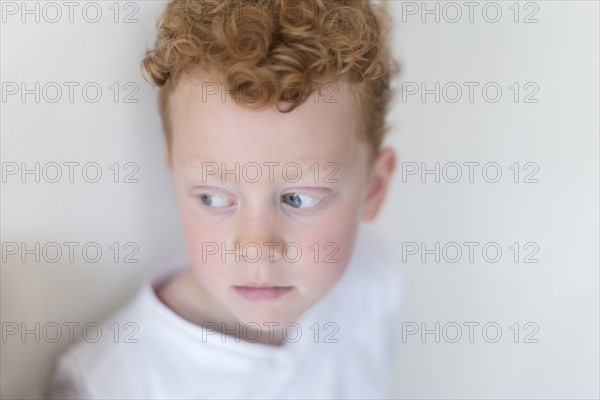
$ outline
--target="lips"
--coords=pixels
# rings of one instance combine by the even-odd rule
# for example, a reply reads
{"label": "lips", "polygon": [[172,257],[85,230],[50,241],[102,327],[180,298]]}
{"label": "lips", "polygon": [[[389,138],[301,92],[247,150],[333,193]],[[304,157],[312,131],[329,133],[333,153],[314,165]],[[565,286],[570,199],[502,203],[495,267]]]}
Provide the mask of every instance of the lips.
{"label": "lips", "polygon": [[293,286],[271,286],[267,284],[248,284],[246,285],[241,285],[233,287],[235,291],[243,297],[249,300],[255,301],[266,300],[273,300],[281,297],[290,292],[293,288]]}

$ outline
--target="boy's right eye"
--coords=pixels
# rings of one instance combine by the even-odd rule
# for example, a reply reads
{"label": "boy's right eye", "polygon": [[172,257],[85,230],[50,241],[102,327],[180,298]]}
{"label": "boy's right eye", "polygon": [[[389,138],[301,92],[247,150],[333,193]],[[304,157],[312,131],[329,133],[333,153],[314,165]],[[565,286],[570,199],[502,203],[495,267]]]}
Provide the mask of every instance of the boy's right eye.
{"label": "boy's right eye", "polygon": [[235,204],[229,200],[227,196],[215,194],[205,193],[201,193],[198,197],[201,202],[205,205],[209,207],[218,208],[222,208],[226,207]]}

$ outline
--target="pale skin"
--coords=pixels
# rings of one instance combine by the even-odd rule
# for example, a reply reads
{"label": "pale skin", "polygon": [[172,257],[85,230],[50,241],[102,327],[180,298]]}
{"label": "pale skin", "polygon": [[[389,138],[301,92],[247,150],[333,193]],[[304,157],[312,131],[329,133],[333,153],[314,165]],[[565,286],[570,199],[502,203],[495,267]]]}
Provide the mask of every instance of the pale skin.
{"label": "pale skin", "polygon": [[[209,322],[224,323],[230,332],[238,322],[241,326],[251,323],[266,327],[258,342],[273,345],[282,344],[281,326],[295,320],[333,288],[345,271],[353,249],[359,222],[373,220],[382,206],[396,162],[395,152],[390,148],[381,148],[372,165],[368,163],[368,144],[358,138],[359,117],[354,100],[342,83],[335,98],[338,102],[324,102],[324,97],[313,96],[291,113],[281,113],[273,106],[254,110],[239,104],[228,95],[223,102],[220,94],[203,96],[202,79],[182,77],[169,101],[172,133],[171,153],[166,155],[166,162],[174,185],[190,266],[157,289],[166,305],[184,318],[198,325]],[[233,288],[249,282],[258,282],[291,288],[287,293],[275,299],[249,301]],[[302,256],[294,260],[284,256],[283,245],[291,241],[301,248]],[[233,172],[237,161],[241,166],[260,165],[261,176],[256,180],[256,168],[248,169],[246,173],[223,174],[222,166]],[[240,249],[249,244],[247,258],[236,260],[233,254],[226,254],[223,262],[222,249],[234,250],[237,242]],[[206,256],[206,243],[224,244],[215,255]],[[300,166],[301,179],[296,182],[296,168],[284,172],[282,166],[293,162]],[[324,262],[335,246],[334,262]],[[207,175],[208,167],[219,166],[217,173]],[[269,322],[275,337],[269,337],[266,330]]]}

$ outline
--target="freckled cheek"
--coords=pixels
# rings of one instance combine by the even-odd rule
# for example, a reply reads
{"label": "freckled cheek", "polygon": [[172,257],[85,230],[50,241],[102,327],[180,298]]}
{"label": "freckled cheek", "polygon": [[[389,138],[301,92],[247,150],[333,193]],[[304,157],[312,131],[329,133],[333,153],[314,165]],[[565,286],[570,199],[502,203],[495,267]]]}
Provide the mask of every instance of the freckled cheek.
{"label": "freckled cheek", "polygon": [[313,261],[322,262],[334,259],[344,260],[348,259],[353,248],[358,226],[358,220],[355,216],[356,210],[352,207],[345,207],[339,209],[328,218],[320,222],[318,227],[298,232],[298,235],[301,239],[303,243],[303,250],[308,249],[307,253]]}
{"label": "freckled cheek", "polygon": [[216,296],[222,291],[228,289],[231,284],[235,283],[235,276],[234,269],[230,263],[221,263],[220,254],[208,255],[203,255],[200,247],[189,251],[190,255],[191,269],[198,282],[210,293]]}
{"label": "freckled cheek", "polygon": [[352,255],[358,226],[357,209],[357,201],[348,201],[335,210],[328,218],[320,223],[319,229],[307,230],[303,236],[304,242],[303,248],[308,249],[299,275],[306,289],[316,295],[322,295],[333,287],[345,271]]}
{"label": "freckled cheek", "polygon": [[189,255],[195,258],[200,255],[206,245],[202,244],[214,240],[214,236],[212,240],[210,239],[212,235],[207,224],[194,212],[188,204],[180,204],[180,214],[184,237]]}
{"label": "freckled cheek", "polygon": [[[180,212],[184,238],[192,269],[196,277],[204,284],[228,282],[227,263],[222,265],[220,251],[222,239],[225,232],[220,232],[219,229],[199,216],[198,212],[187,204],[180,204]],[[229,256],[228,260],[235,260],[233,256]]]}

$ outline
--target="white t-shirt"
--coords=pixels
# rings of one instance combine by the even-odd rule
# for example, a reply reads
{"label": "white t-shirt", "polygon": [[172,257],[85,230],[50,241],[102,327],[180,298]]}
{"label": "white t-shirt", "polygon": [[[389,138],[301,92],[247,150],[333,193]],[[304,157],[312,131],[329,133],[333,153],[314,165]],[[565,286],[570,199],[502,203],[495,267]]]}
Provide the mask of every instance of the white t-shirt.
{"label": "white t-shirt", "polygon": [[288,325],[283,346],[277,346],[248,342],[207,329],[183,319],[158,299],[153,289],[175,273],[188,265],[185,259],[153,279],[146,280],[137,294],[126,306],[102,324],[103,335],[96,343],[81,341],[69,348],[59,359],[52,383],[52,399],[131,399],[270,398],[385,398],[388,394],[395,334],[399,313],[401,286],[399,267],[378,244],[359,236],[347,270],[332,290],[305,312],[295,324]]}

